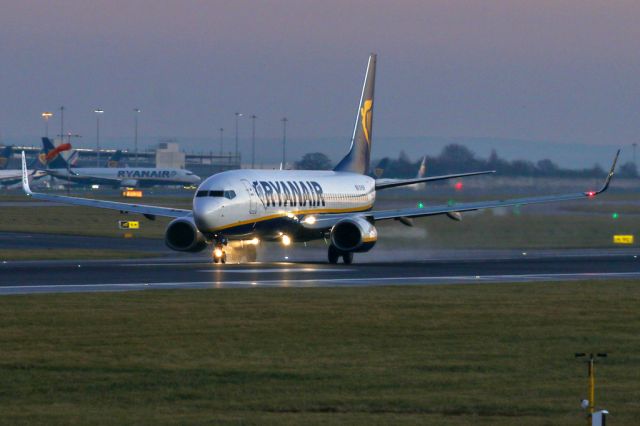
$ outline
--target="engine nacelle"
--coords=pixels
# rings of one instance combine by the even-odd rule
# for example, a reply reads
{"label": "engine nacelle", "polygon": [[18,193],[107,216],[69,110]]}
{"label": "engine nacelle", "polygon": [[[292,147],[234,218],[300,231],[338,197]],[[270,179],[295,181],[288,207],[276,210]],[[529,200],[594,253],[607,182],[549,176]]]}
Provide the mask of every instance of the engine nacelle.
{"label": "engine nacelle", "polygon": [[175,251],[194,252],[199,252],[203,250],[207,247],[208,243],[206,239],[196,226],[192,218],[188,217],[174,219],[168,226],[165,232],[165,242],[168,247]]}
{"label": "engine nacelle", "polygon": [[377,230],[373,224],[363,218],[348,218],[340,221],[335,224],[331,230],[330,237],[332,244],[341,251],[350,252],[364,252],[368,251],[374,246],[377,241]]}

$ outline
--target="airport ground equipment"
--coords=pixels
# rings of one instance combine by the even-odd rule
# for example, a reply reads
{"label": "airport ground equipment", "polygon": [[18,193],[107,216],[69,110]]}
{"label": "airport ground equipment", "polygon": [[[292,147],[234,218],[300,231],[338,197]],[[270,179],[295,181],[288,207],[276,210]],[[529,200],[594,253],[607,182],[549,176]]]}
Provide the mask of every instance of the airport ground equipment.
{"label": "airport ground equipment", "polygon": [[582,407],[587,410],[587,425],[598,426],[604,426],[606,422],[606,417],[609,411],[603,410],[596,411],[595,394],[595,361],[599,358],[606,358],[608,353],[576,353],[575,358],[585,358],[586,360],[588,371],[588,399],[582,400]]}

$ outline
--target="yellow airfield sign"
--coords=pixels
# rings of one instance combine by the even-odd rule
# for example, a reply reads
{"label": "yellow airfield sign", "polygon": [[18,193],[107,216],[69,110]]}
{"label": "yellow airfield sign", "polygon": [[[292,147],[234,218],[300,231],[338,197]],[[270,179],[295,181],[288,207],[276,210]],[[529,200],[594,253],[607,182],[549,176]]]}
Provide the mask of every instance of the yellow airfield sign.
{"label": "yellow airfield sign", "polygon": [[128,198],[142,198],[143,196],[143,192],[140,190],[127,189],[122,192],[122,196]]}
{"label": "yellow airfield sign", "polygon": [[614,235],[613,238],[613,242],[616,244],[633,244],[634,242],[634,236],[632,235]]}
{"label": "yellow airfield sign", "polygon": [[140,225],[138,221],[118,221],[119,229],[123,229],[127,230],[130,229],[139,229]]}

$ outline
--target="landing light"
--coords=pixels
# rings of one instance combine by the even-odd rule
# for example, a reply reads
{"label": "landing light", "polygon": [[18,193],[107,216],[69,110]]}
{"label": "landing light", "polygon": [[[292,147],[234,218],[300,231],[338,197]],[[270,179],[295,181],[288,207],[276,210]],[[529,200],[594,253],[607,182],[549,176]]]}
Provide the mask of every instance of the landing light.
{"label": "landing light", "polygon": [[282,238],[282,242],[284,246],[289,246],[291,244],[291,240],[289,236],[285,234],[280,238]]}
{"label": "landing light", "polygon": [[223,251],[221,249],[217,248],[213,250],[213,253],[215,258],[221,258],[223,255]]}
{"label": "landing light", "polygon": [[257,237],[255,238],[254,238],[248,241],[248,243],[254,245],[258,245],[260,241]]}
{"label": "landing light", "polygon": [[304,222],[307,224],[312,225],[316,223],[316,217],[314,216],[307,216],[306,218],[305,216]]}

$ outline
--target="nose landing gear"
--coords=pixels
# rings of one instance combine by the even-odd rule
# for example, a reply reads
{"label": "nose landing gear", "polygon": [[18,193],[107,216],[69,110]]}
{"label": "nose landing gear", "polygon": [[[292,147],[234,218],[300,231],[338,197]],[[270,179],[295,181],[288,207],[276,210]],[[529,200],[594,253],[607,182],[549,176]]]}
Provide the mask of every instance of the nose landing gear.
{"label": "nose landing gear", "polygon": [[342,251],[337,248],[331,243],[328,250],[328,259],[329,263],[334,264],[338,263],[340,257],[342,257],[344,264],[352,264],[353,260],[353,252],[346,252]]}
{"label": "nose landing gear", "polygon": [[212,253],[213,262],[217,264],[218,263],[222,263],[222,264],[226,263],[226,253],[222,244],[218,243],[217,243]]}

